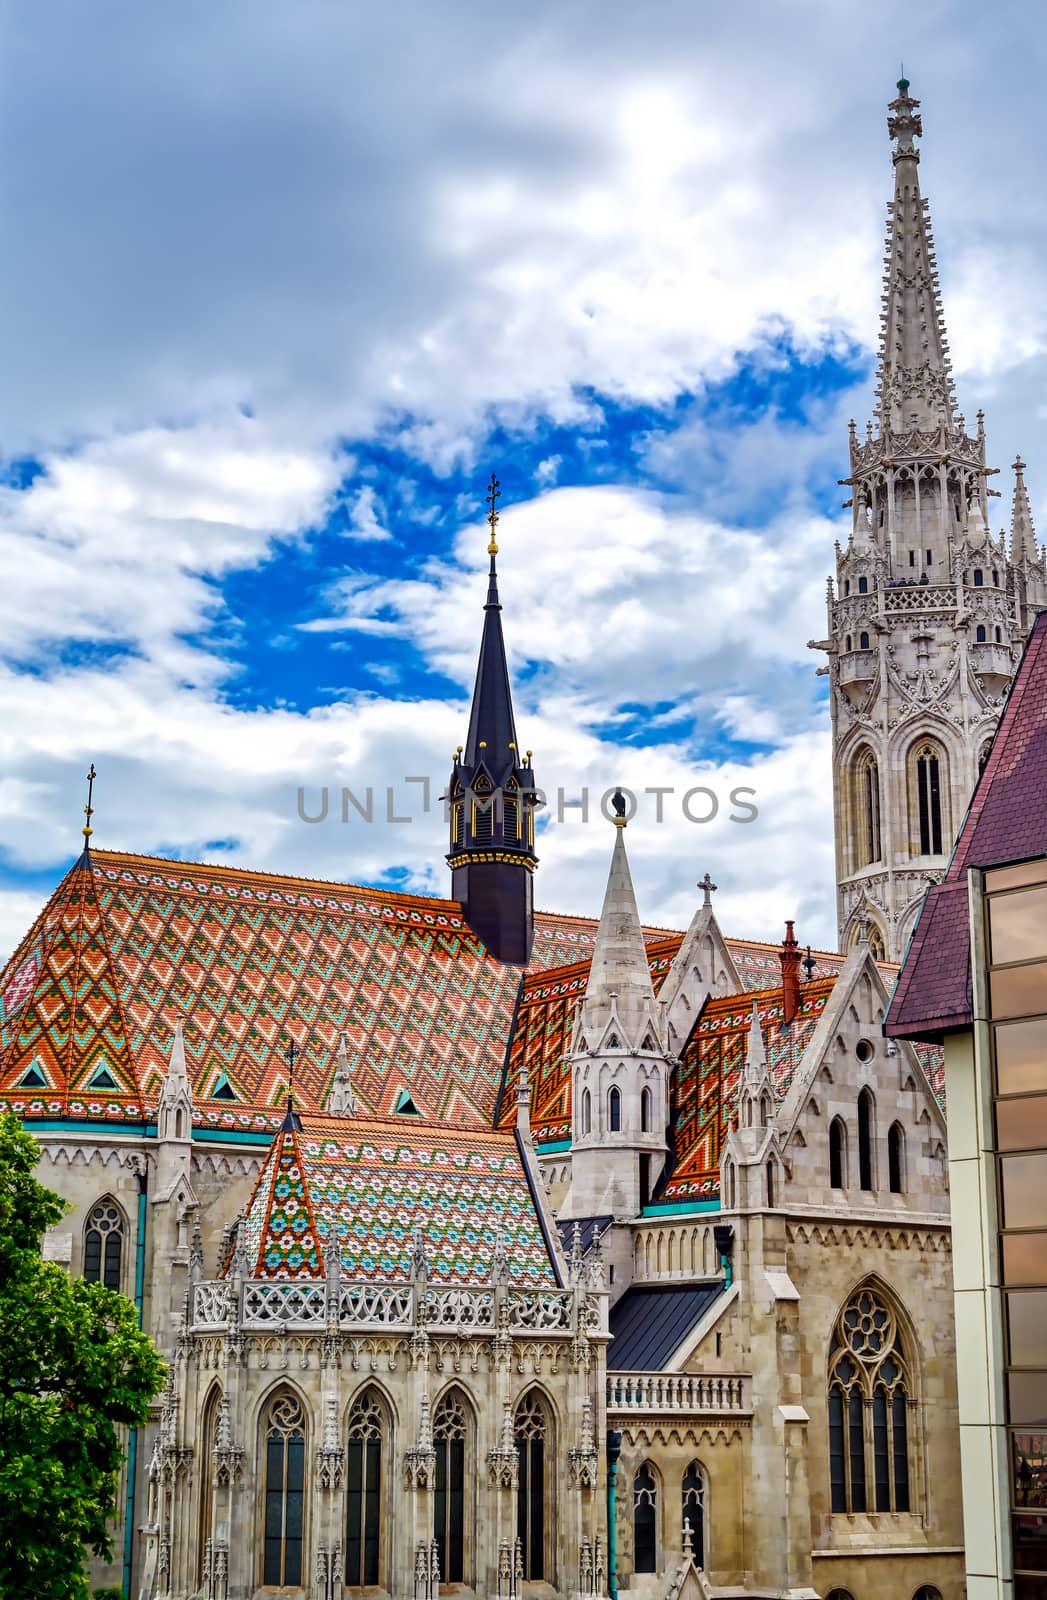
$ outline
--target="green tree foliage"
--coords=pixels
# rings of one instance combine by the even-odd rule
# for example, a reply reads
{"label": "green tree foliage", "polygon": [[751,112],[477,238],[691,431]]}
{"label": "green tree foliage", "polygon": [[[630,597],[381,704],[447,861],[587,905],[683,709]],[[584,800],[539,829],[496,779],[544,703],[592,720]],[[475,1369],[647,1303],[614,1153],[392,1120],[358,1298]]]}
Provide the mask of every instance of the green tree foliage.
{"label": "green tree foliage", "polygon": [[119,1429],[146,1421],[149,1401],[162,1387],[165,1367],[139,1326],[134,1305],[103,1285],[71,1280],[59,1265],[41,1260],[39,1236],[67,1210],[65,1202],[37,1182],[34,1171],[40,1148],[13,1115],[0,1117],[0,1597],[39,1600],[86,1600],[85,1548],[106,1559],[112,1554],[107,1522],[115,1513],[123,1450]]}

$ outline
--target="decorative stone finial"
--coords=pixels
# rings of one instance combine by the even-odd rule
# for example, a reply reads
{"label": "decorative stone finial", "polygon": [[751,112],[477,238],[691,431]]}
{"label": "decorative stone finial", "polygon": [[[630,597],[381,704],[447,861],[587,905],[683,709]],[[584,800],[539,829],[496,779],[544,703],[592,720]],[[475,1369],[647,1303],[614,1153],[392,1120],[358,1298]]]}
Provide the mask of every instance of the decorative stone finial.
{"label": "decorative stone finial", "polygon": [[496,509],[496,501],[501,495],[500,485],[496,475],[492,473],[486,496],[486,503],[488,507],[487,521],[490,527],[490,539],[487,553],[493,557],[498,554],[498,546],[496,538],[496,530],[499,519],[499,515]]}
{"label": "decorative stone finial", "polygon": [[93,832],[91,821],[93,814],[93,786],[97,774],[93,761],[86,776],[88,787],[87,801],[83,809],[85,816],[85,824],[82,829],[82,833],[85,840],[85,849],[89,849],[89,842]]}

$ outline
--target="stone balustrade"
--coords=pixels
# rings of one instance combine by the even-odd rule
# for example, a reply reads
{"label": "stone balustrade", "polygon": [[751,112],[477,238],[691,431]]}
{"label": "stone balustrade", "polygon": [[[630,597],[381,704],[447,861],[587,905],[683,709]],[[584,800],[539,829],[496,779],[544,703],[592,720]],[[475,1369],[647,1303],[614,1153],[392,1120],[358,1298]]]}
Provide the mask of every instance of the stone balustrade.
{"label": "stone balustrade", "polygon": [[607,1378],[607,1408],[609,1413],[616,1412],[659,1414],[671,1413],[692,1414],[752,1414],[751,1377],[739,1375],[708,1375],[656,1372],[609,1372]]}
{"label": "stone balustrade", "polygon": [[410,1330],[421,1325],[434,1332],[493,1334],[501,1323],[511,1335],[569,1335],[578,1331],[579,1320],[588,1334],[606,1333],[606,1296],[559,1289],[530,1290],[516,1287],[458,1286],[443,1287],[365,1283],[247,1281],[238,1286],[234,1280],[199,1282],[192,1287],[191,1320],[194,1329],[220,1328],[321,1330],[333,1325],[341,1329]]}

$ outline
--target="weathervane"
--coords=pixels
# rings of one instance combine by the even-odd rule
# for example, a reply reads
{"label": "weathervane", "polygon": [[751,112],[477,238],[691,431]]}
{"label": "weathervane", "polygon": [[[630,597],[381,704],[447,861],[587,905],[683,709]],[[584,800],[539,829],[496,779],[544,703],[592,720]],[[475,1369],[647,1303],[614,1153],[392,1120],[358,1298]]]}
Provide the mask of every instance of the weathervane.
{"label": "weathervane", "polygon": [[811,981],[813,977],[818,962],[813,958],[810,944],[806,949],[806,953],[801,963],[805,971],[807,981]]}
{"label": "weathervane", "polygon": [[499,515],[496,509],[496,501],[501,495],[500,485],[496,475],[492,472],[490,483],[487,490],[486,501],[488,508],[487,520],[490,526],[491,534],[487,552],[493,557],[499,552],[496,537],[496,529],[499,519]]}
{"label": "weathervane", "polygon": [[90,824],[94,809],[92,802],[94,781],[97,775],[93,761],[87,775],[88,789],[87,802],[83,809],[86,820],[82,831],[85,841],[89,841],[93,831]]}

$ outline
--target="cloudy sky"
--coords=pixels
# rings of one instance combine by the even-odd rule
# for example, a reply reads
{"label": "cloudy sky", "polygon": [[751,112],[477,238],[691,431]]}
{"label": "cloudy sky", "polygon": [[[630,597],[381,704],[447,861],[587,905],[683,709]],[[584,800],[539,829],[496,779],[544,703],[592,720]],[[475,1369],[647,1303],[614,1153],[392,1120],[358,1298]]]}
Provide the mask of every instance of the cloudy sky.
{"label": "cloudy sky", "polygon": [[[434,800],[464,729],[483,600],[483,488],[493,469],[502,481],[502,593],[521,733],[551,800],[541,840],[537,903],[563,912],[597,910],[611,838],[595,807],[608,783],[674,791],[642,799],[629,839],[643,914],[668,926],[686,922],[705,869],[720,883],[720,921],[736,935],[776,936],[788,914],[805,942],[833,944],[829,743],[824,687],[806,640],[824,635],[824,589],[840,518],[848,416],[868,416],[890,158],[884,112],[903,58],[926,123],[922,180],[930,198],[961,407],[985,406],[993,463],[1025,453],[1035,505],[1046,521],[1047,210],[1041,190],[1046,27],[1036,6],[825,0],[679,0],[347,5],[344,0],[181,0],[177,6],[53,0],[0,11],[0,182],[5,224],[0,263],[0,954],[13,944],[78,848],[87,763],[98,765],[96,844],[446,893],[443,819],[408,777],[431,776]],[[341,787],[374,794],[374,822],[341,821]],[[687,821],[681,796],[700,785],[719,797],[713,821]],[[757,821],[730,821],[732,788],[756,790]],[[314,813],[324,784],[333,798],[326,823],[299,820],[298,789]],[[555,801],[593,795],[590,822]]]}

